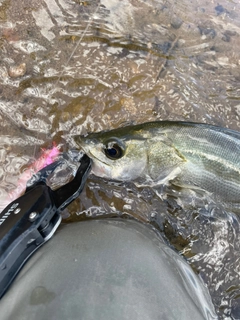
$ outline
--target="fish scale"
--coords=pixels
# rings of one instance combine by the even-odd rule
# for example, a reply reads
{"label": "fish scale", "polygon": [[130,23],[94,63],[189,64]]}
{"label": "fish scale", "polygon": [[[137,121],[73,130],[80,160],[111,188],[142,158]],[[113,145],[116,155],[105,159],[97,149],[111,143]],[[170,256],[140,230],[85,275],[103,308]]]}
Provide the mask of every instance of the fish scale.
{"label": "fish scale", "polygon": [[[186,170],[183,170],[181,176],[180,181],[184,182],[186,176],[190,182],[193,182],[203,189],[220,196],[227,202],[237,202],[240,198],[240,189],[239,185],[240,179],[240,165],[239,158],[240,152],[239,145],[240,141],[233,137],[229,136],[225,133],[211,130],[207,130],[207,134],[202,130],[197,128],[191,133],[196,137],[200,140],[190,138],[189,133],[187,139],[183,140],[183,132],[176,135],[177,136],[172,138],[176,146],[188,161],[194,165],[186,166]],[[204,134],[205,141],[204,144],[201,140]]]}
{"label": "fish scale", "polygon": [[227,163],[231,163],[236,164],[239,171],[240,161],[239,163],[240,145],[240,138],[235,138],[227,133],[231,130],[226,129],[226,132],[213,131],[212,125],[210,131],[208,128],[204,129],[203,127],[193,129],[191,132],[185,132],[190,130],[184,129],[180,130],[172,139],[178,143],[179,143],[180,147],[188,149],[189,151],[199,153],[201,150],[204,154],[208,154],[210,158],[215,155],[218,159],[218,161],[224,161],[225,158]]}

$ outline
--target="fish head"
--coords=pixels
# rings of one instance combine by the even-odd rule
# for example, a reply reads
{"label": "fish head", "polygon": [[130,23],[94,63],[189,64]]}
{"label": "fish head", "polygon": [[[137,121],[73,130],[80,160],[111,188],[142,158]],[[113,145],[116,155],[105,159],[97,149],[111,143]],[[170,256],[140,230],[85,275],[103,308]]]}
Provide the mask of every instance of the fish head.
{"label": "fish head", "polygon": [[93,161],[92,172],[97,176],[120,181],[128,181],[133,180],[141,176],[147,165],[147,155],[145,145],[145,139],[140,135],[134,135],[126,133],[122,130],[113,130],[108,132],[92,133],[85,136],[77,136],[74,138],[76,142]]}

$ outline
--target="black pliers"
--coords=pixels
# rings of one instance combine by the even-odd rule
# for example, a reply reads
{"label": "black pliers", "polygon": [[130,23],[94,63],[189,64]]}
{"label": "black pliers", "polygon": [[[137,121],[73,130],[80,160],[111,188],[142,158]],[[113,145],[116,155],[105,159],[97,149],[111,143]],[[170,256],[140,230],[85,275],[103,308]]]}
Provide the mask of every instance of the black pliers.
{"label": "black pliers", "polygon": [[61,217],[60,212],[77,197],[81,192],[91,168],[91,159],[85,154],[78,160],[80,163],[74,179],[65,185],[54,191],[46,184],[46,178],[59,164],[61,160],[55,162],[41,170],[38,175],[38,179],[26,190],[25,194],[20,197],[8,205],[0,214],[0,298],[2,297],[25,262],[39,247],[52,237],[61,221]]}

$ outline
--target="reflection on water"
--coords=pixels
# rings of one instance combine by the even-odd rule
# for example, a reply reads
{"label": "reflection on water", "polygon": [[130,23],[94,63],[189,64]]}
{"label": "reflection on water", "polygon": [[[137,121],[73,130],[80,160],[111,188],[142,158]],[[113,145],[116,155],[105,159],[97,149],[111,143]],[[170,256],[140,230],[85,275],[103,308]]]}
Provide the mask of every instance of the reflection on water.
{"label": "reflection on water", "polygon": [[[102,0],[98,8],[98,1],[62,0],[4,1],[0,2],[0,118],[1,122],[0,157],[2,165],[0,169],[0,195],[3,200],[7,192],[16,186],[18,176],[26,167],[27,163],[37,157],[41,148],[50,146],[53,142],[62,143],[64,151],[73,146],[72,134],[115,128],[127,123],[138,123],[162,119],[204,122],[225,126],[236,130],[240,129],[240,91],[239,87],[240,73],[240,6],[238,0],[210,1],[201,0],[193,1],[185,0],[178,3],[172,0],[166,1]],[[167,241],[185,256],[209,287],[216,309],[221,319],[240,319],[239,282],[239,221],[232,213],[225,215],[220,208],[215,208],[214,214],[209,215],[194,208],[182,209],[173,196],[161,201],[150,188],[138,188],[130,183],[123,185],[91,177],[85,190],[79,199],[72,204],[68,211],[74,220],[103,215],[110,211],[115,215],[133,215],[143,221],[149,221],[163,233]],[[87,30],[80,44],[75,47],[87,26]]]}

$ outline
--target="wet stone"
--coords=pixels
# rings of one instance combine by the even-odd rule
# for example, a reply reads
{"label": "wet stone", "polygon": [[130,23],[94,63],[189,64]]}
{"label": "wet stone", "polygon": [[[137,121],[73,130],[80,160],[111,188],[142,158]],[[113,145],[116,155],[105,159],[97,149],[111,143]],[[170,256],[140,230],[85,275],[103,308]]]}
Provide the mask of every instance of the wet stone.
{"label": "wet stone", "polygon": [[237,34],[236,31],[226,30],[224,34],[225,34],[229,36],[235,36]]}
{"label": "wet stone", "polygon": [[171,26],[175,29],[179,29],[181,26],[183,22],[181,18],[180,19],[177,15],[173,15],[172,19],[171,17],[171,23],[170,21]]}
{"label": "wet stone", "polygon": [[199,30],[201,35],[205,35],[206,36],[209,38],[214,39],[216,36],[216,31],[212,28],[207,28],[200,26],[198,26]]}
{"label": "wet stone", "polygon": [[217,46],[214,45],[209,48],[211,52],[212,51],[217,52],[221,52],[221,49]]}
{"label": "wet stone", "polygon": [[234,31],[227,30],[223,33],[222,40],[226,42],[230,42],[231,41],[231,37],[236,35],[236,32]]}
{"label": "wet stone", "polygon": [[10,77],[15,78],[23,76],[26,72],[26,65],[27,64],[23,63],[17,66],[13,66],[9,68],[8,73]]}
{"label": "wet stone", "polygon": [[215,10],[217,15],[220,15],[226,12],[227,12],[225,8],[224,10],[224,7],[222,5],[218,5],[214,8]]}
{"label": "wet stone", "polygon": [[162,54],[167,54],[169,50],[171,47],[171,42],[167,41],[166,41],[162,44],[153,44],[153,48],[158,49],[156,50],[160,50],[164,53]]}
{"label": "wet stone", "polygon": [[224,33],[221,39],[226,42],[230,42],[231,41],[231,37],[225,33],[225,35]]}

